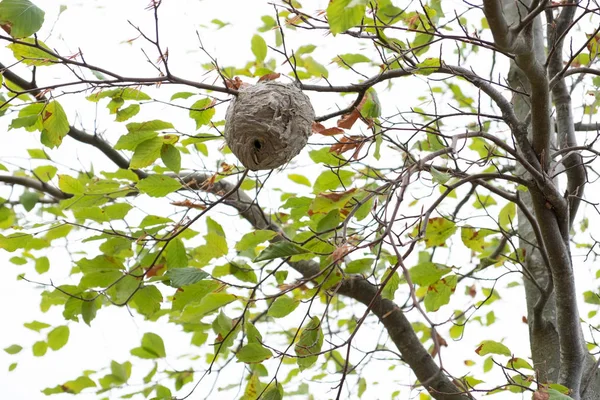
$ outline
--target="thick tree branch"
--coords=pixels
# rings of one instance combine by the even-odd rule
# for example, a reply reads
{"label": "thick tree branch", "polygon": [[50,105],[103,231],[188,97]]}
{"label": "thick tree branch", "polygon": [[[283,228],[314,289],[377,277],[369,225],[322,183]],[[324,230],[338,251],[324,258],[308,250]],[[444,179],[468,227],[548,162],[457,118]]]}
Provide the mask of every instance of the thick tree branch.
{"label": "thick tree branch", "polygon": [[[336,290],[337,293],[354,299],[366,306],[371,305],[371,310],[379,319],[385,327],[392,340],[400,352],[404,360],[414,372],[421,383],[422,381],[433,397],[442,400],[463,400],[471,398],[466,394],[461,392],[442,371],[424,347],[415,333],[410,322],[401,310],[399,306],[392,301],[382,298],[378,293],[378,287],[360,275],[349,275]],[[248,221],[255,229],[269,229],[283,234],[280,227],[268,218],[250,196],[240,190],[228,198],[225,203],[237,209],[242,217]],[[321,271],[318,263],[310,261],[289,262],[290,266],[309,280],[318,275]],[[224,180],[220,180],[208,190],[213,193],[229,192],[234,185]],[[184,178],[184,182],[203,182],[211,176],[204,174],[192,174]],[[201,186],[191,186],[192,189],[201,189]]]}
{"label": "thick tree branch", "polygon": [[[568,217],[569,223],[567,228],[562,228],[562,238],[557,237],[556,233],[545,232],[544,241],[561,250],[561,254],[552,255],[563,260],[558,260],[552,274],[557,296],[557,315],[559,326],[559,334],[561,361],[560,379],[561,383],[572,389],[578,399],[583,371],[584,343],[581,333],[572,265],[569,255],[569,241],[570,229],[578,209],[586,180],[586,172],[580,152],[570,152],[562,161],[566,169],[567,181]],[[564,79],[559,78],[555,83],[552,89],[552,95],[556,110],[556,119],[559,147],[563,149],[577,146],[572,111],[571,97]],[[548,48],[554,48],[548,61],[548,73],[551,78],[560,74],[563,68],[563,46],[565,33],[570,26],[577,8],[570,6],[563,8],[556,21],[552,21],[552,11],[548,11],[547,37]],[[543,210],[538,206],[535,213],[548,214],[548,210]],[[573,5],[575,1],[569,0],[566,4]],[[539,199],[534,204],[538,204],[544,199]],[[562,246],[557,242],[562,239]]]}
{"label": "thick tree branch", "polygon": [[18,176],[0,175],[0,182],[2,182],[11,185],[17,185],[36,190],[40,192],[48,194],[54,198],[60,200],[68,198],[72,196],[63,192],[59,189],[42,181],[31,178]]}

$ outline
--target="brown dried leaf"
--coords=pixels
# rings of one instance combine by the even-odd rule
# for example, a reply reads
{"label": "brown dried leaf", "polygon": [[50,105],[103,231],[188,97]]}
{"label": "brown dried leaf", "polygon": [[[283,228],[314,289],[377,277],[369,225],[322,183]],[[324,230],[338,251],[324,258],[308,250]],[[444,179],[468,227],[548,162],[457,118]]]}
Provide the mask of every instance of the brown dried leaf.
{"label": "brown dried leaf", "polygon": [[345,136],[336,144],[331,146],[330,151],[339,155],[347,151],[351,150],[355,150],[352,158],[357,160],[360,150],[364,144],[364,138],[361,136]]}
{"label": "brown dried leaf", "polygon": [[343,115],[337,122],[337,126],[344,129],[351,129],[354,124],[360,117],[360,112],[356,107],[352,112]]}
{"label": "brown dried leaf", "polygon": [[332,253],[332,260],[335,262],[339,262],[343,261],[343,258],[349,253],[350,249],[350,248],[347,244],[343,244],[335,249]]}
{"label": "brown dried leaf", "polygon": [[160,276],[164,273],[165,265],[163,264],[156,264],[151,267],[147,269],[145,274],[146,278],[148,278],[156,276]]}
{"label": "brown dried leaf", "polygon": [[261,76],[257,82],[270,81],[274,80],[280,77],[282,75],[279,73],[274,72]]}
{"label": "brown dried leaf", "polygon": [[551,397],[550,396],[548,392],[543,392],[539,390],[535,392],[532,397],[532,400],[547,400]]}
{"label": "brown dried leaf", "polygon": [[236,76],[232,79],[225,79],[225,83],[227,87],[227,88],[237,90],[244,87],[250,86],[250,84],[242,81],[238,76]]}
{"label": "brown dried leaf", "polygon": [[317,196],[326,198],[334,202],[338,201],[343,197],[356,191],[356,188],[352,188],[344,192],[324,193],[318,194],[320,195]]}
{"label": "brown dried leaf", "polygon": [[206,205],[195,203],[188,199],[187,199],[183,201],[178,201],[172,202],[169,204],[176,206],[183,207],[191,209],[197,209],[204,210],[208,207],[204,206]]}
{"label": "brown dried leaf", "polygon": [[0,24],[0,28],[4,30],[4,31],[10,35],[12,29],[12,25],[10,23],[6,23],[4,24]]}
{"label": "brown dried leaf", "polygon": [[326,129],[321,123],[314,121],[312,124],[312,131],[315,133],[319,133]]}
{"label": "brown dried leaf", "polygon": [[344,133],[344,130],[337,127],[333,127],[331,128],[327,128],[319,132],[316,133],[318,133],[325,136],[332,136]]}

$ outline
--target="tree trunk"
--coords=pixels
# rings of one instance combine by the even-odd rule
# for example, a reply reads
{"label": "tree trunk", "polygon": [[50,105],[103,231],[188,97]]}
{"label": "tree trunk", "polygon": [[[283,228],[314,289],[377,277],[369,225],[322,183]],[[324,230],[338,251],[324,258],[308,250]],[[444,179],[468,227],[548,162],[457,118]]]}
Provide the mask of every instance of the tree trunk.
{"label": "tree trunk", "polygon": [[[536,305],[541,299],[541,293],[538,286],[545,287],[552,283],[550,274],[540,253],[536,248],[536,239],[532,226],[519,209],[518,219],[519,247],[525,249],[524,267],[536,281],[537,285],[525,275],[524,284],[526,299],[531,353],[538,383],[558,382],[560,378],[560,346],[557,328],[557,308],[555,292],[550,295],[541,311],[536,311]],[[600,376],[597,371],[594,358],[590,355],[586,359],[582,382],[580,386],[581,399],[591,400],[600,398]],[[533,21],[533,45],[535,58],[543,65],[546,61],[546,54],[541,15]],[[518,3],[512,0],[503,0],[503,7],[505,16],[509,25],[519,23],[519,17],[527,14],[525,7],[530,1]],[[531,93],[527,77],[515,62],[511,62],[509,74],[509,84],[512,88]],[[515,113],[519,120],[523,121],[531,111],[530,98],[520,95],[514,95],[512,101]],[[533,212],[534,208],[532,197],[529,193],[519,193],[527,208]],[[523,176],[528,175],[520,165],[517,170],[517,174]],[[552,132],[552,142],[556,143],[556,132]],[[580,344],[585,347],[585,341]],[[531,138],[531,125],[529,134]],[[590,377],[590,372],[595,375]],[[584,337],[581,331],[580,337]]]}

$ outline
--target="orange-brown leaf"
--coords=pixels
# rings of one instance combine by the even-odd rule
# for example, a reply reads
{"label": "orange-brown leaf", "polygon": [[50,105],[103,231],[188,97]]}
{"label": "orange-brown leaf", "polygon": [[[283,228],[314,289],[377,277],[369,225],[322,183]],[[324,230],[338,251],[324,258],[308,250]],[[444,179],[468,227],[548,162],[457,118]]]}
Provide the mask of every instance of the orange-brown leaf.
{"label": "orange-brown leaf", "polygon": [[164,273],[165,265],[163,264],[156,264],[146,270],[146,272],[145,276],[148,278],[161,275]]}
{"label": "orange-brown leaf", "polygon": [[274,80],[280,77],[282,75],[279,73],[274,72],[261,76],[257,82],[270,81]]}
{"label": "orange-brown leaf", "polygon": [[314,121],[312,124],[312,129],[313,133],[319,133],[326,129],[321,123]]}
{"label": "orange-brown leaf", "polygon": [[4,30],[6,33],[10,34],[12,29],[12,25],[9,23],[3,23],[5,24],[0,24],[0,28]]}
{"label": "orange-brown leaf", "polygon": [[334,202],[338,201],[343,197],[356,191],[356,188],[352,188],[344,192],[323,193],[322,193],[317,196],[326,198]]}
{"label": "orange-brown leaf", "polygon": [[225,83],[227,87],[227,88],[237,90],[244,87],[250,86],[251,85],[247,83],[242,81],[238,76],[236,76],[232,79],[225,79]]}
{"label": "orange-brown leaf", "polygon": [[345,136],[336,144],[331,146],[330,151],[339,155],[347,151],[351,150],[355,150],[352,158],[357,160],[360,150],[364,144],[364,138],[360,136]]}
{"label": "orange-brown leaf", "polygon": [[342,261],[345,256],[349,253],[350,249],[350,247],[346,244],[343,245],[338,247],[332,252],[332,259],[334,262],[338,262]]}
{"label": "orange-brown leaf", "polygon": [[344,133],[344,130],[337,127],[333,127],[331,128],[327,128],[319,132],[316,133],[318,133],[325,136],[332,136]]}
{"label": "orange-brown leaf", "polygon": [[356,108],[351,112],[342,116],[337,122],[337,126],[344,129],[351,129],[355,122],[360,118],[360,114],[359,110]]}
{"label": "orange-brown leaf", "polygon": [[172,202],[169,204],[176,206],[183,207],[191,209],[196,209],[205,210],[207,207],[203,204],[195,203],[188,199],[187,199],[183,201],[178,201]]}

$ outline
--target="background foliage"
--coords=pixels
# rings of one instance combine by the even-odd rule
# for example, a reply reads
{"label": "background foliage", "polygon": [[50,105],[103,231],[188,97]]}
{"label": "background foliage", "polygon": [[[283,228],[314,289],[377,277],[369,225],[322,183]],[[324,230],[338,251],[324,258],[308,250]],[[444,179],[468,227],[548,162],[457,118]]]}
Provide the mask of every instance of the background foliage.
{"label": "background foliage", "polygon": [[[235,40],[238,48],[213,47],[232,24],[205,15],[194,37],[197,55],[187,55],[163,29],[164,19],[186,12],[167,0],[141,5],[122,46],[131,46],[131,59],[119,59],[114,69],[53,31],[70,7],[61,6],[52,22],[41,5],[25,0],[0,0],[2,86],[0,112],[8,130],[1,141],[17,154],[26,151],[29,159],[6,157],[1,160],[0,248],[7,252],[16,284],[39,288],[41,310],[50,317],[9,328],[37,332],[36,341],[5,344],[8,371],[28,368],[25,353],[38,357],[67,348],[77,326],[84,324],[94,329],[102,314],[117,309],[144,323],[144,332],[130,332],[115,324],[123,336],[139,335],[138,344],[105,366],[81,356],[75,361],[79,373],[40,390],[45,394],[94,394],[98,398],[198,398],[202,396],[272,400],[287,397],[465,399],[488,394],[504,398],[530,391],[534,399],[592,398],[597,394],[595,372],[597,289],[594,285],[596,246],[593,229],[597,214],[593,188],[583,195],[583,186],[595,183],[597,87],[597,20],[598,6],[592,3],[534,1],[522,7],[515,24],[506,23],[512,4],[488,0],[482,6],[459,2],[393,2],[389,0],[333,0],[316,6],[291,0],[268,6],[256,29]],[[225,108],[240,87],[270,80],[297,83],[312,99],[317,115],[307,149],[287,166],[275,171],[249,172],[233,157],[222,137]],[[11,141],[28,134],[40,144],[22,149]],[[535,55],[537,40],[547,39],[545,60]],[[93,18],[94,8],[82,7],[82,19]],[[575,269],[586,290],[575,291]],[[549,32],[535,31],[543,16]],[[525,328],[530,333],[531,351],[523,342]],[[517,297],[517,306],[498,316]]]}

